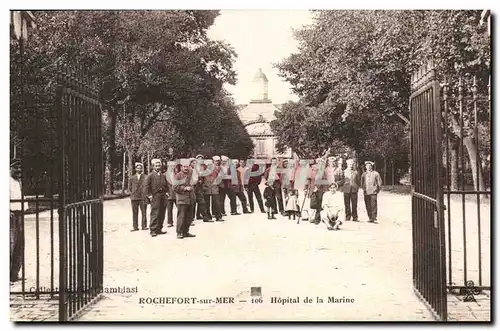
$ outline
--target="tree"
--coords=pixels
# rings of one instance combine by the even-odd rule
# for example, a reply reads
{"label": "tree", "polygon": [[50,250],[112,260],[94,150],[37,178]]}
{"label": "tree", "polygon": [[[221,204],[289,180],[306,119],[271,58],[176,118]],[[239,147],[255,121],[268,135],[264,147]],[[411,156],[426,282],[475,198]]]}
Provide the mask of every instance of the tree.
{"label": "tree", "polygon": [[[368,139],[382,118],[385,123],[392,125],[408,122],[411,73],[429,58],[434,60],[439,77],[443,80],[456,81],[458,76],[473,73],[478,74],[483,82],[488,77],[486,73],[489,69],[489,39],[478,26],[480,11],[316,11],[313,25],[295,32],[299,45],[299,51],[276,65],[281,74],[291,85],[306,106],[315,107],[322,110],[307,116],[315,116],[320,132],[327,132],[330,139],[340,139],[356,151],[361,152],[365,147],[362,142]],[[469,130],[464,139],[471,161],[475,154],[473,134]],[[279,136],[283,142],[293,139],[293,133]],[[405,138],[387,135],[384,140],[397,138],[399,144]],[[456,133],[457,126],[451,125],[448,130]],[[455,111],[447,122],[454,123]],[[326,125],[331,129],[326,131],[322,124]],[[301,120],[301,115],[297,115],[297,121]]]}

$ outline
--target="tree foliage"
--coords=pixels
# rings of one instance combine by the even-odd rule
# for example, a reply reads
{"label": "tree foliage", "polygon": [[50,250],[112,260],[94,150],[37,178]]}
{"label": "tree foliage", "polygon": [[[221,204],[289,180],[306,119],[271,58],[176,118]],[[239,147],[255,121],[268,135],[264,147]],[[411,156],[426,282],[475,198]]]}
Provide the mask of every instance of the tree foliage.
{"label": "tree foliage", "polygon": [[[314,24],[294,32],[299,45],[298,51],[276,65],[281,75],[291,84],[293,89],[301,98],[301,110],[286,108],[273,126],[282,129],[278,137],[280,145],[293,140],[298,149],[311,150],[329,141],[340,140],[361,154],[384,156],[387,150],[397,150],[392,157],[402,158],[401,148],[409,148],[403,124],[409,117],[410,82],[412,73],[429,60],[433,60],[439,80],[457,83],[459,76],[470,77],[473,73],[477,78],[480,92],[485,93],[490,65],[490,43],[484,27],[479,26],[481,11],[385,11],[322,10],[315,11]],[[311,123],[315,123],[317,134],[302,140],[297,136],[308,131]],[[452,116],[456,117],[458,107],[450,110]],[[471,118],[469,111],[465,118]],[[451,124],[449,130],[453,133]]]}

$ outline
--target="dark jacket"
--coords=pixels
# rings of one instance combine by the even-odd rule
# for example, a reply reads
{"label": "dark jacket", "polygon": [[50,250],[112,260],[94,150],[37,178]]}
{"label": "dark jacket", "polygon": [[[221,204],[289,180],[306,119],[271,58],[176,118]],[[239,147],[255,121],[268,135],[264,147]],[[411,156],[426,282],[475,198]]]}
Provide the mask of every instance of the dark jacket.
{"label": "dark jacket", "polygon": [[213,170],[211,174],[205,177],[204,178],[203,187],[203,191],[205,195],[215,195],[219,194],[219,184],[221,183],[216,182],[216,178],[218,181],[219,172],[221,171],[221,167],[219,166],[213,166]]}
{"label": "dark jacket", "polygon": [[[191,181],[193,174],[193,170],[189,169],[187,173],[181,172],[175,175],[175,181],[174,190],[176,194],[176,203],[179,205],[188,205],[196,203],[195,185]],[[190,190],[186,190],[189,186]]]}
{"label": "dark jacket", "polygon": [[161,173],[161,171],[158,175],[155,171],[153,171],[147,176],[146,183],[144,189],[145,195],[167,194],[168,192],[168,185],[167,180],[165,174]]}
{"label": "dark jacket", "polygon": [[147,195],[145,194],[144,189],[146,183],[147,177],[143,172],[138,179],[137,174],[132,175],[129,179],[129,183],[130,199],[133,200],[142,200],[146,199]]}
{"label": "dark jacket", "polygon": [[273,209],[276,205],[276,192],[274,188],[270,186],[266,186],[263,193],[265,201],[265,206],[268,207],[273,207]]}
{"label": "dark jacket", "polygon": [[352,178],[349,178],[345,176],[346,169],[340,174],[339,187],[339,191],[345,193],[357,193],[361,184],[359,172],[356,170],[352,170],[353,172]]}
{"label": "dark jacket", "polygon": [[[246,175],[244,176],[249,176],[248,183],[249,184],[255,184],[259,185],[261,183],[262,179],[262,174],[258,176],[253,176],[251,177],[250,175]],[[253,164],[251,170],[251,172],[255,172],[259,170],[259,165],[257,164]]]}
{"label": "dark jacket", "polygon": [[319,190],[318,191],[312,192],[310,198],[310,208],[313,209],[317,210],[321,210],[322,198],[323,192]]}

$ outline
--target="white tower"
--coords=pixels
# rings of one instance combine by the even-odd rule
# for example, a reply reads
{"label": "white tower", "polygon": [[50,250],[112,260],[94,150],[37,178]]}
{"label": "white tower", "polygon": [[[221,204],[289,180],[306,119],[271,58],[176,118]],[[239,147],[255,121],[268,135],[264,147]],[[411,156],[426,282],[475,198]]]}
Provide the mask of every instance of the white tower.
{"label": "white tower", "polygon": [[268,95],[268,80],[266,76],[260,67],[252,79],[252,86],[251,103],[254,102],[258,103],[259,102],[270,102]]}

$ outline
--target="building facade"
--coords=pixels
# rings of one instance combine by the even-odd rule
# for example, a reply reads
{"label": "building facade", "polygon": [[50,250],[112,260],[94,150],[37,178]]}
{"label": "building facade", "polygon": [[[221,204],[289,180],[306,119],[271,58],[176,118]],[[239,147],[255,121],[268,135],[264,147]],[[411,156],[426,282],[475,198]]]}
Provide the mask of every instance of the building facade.
{"label": "building facade", "polygon": [[269,123],[275,119],[275,112],[281,110],[281,105],[273,104],[268,95],[268,79],[260,68],[254,76],[252,80],[252,86],[250,102],[246,105],[239,105],[238,110],[239,116],[251,138],[254,143],[254,148],[253,155],[255,158],[266,159],[268,160],[273,157],[284,157],[288,158],[292,157],[292,152],[289,148],[285,153],[278,153],[276,149],[276,137],[272,131]]}

